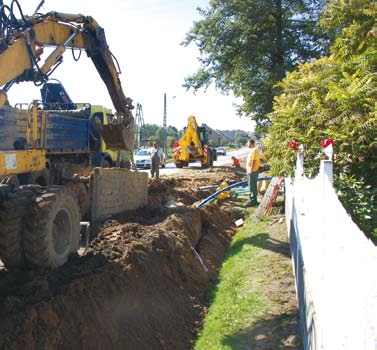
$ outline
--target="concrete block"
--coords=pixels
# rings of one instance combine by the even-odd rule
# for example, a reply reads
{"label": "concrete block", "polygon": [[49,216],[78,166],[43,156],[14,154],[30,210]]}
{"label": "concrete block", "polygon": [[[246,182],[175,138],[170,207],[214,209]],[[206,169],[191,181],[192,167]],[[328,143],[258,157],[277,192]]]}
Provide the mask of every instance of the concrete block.
{"label": "concrete block", "polygon": [[97,222],[105,219],[112,215],[121,213],[128,210],[132,210],[146,205],[148,201],[148,174],[143,172],[136,172],[131,170],[118,168],[95,168],[91,180],[91,220]]}

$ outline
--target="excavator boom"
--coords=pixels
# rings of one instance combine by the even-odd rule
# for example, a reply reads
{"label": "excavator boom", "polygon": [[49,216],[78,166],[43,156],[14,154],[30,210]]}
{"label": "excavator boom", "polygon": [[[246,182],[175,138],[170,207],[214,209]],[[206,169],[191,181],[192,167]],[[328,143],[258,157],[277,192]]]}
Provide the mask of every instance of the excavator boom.
{"label": "excavator boom", "polygon": [[[132,100],[124,95],[119,77],[120,71],[116,61],[108,46],[104,31],[92,17],[79,14],[68,14],[56,12],[49,12],[45,14],[35,14],[29,17],[22,14],[20,19],[16,19],[14,13],[10,13],[9,17],[4,16],[5,7],[1,5],[0,22],[0,85],[3,89],[0,93],[0,106],[6,102],[6,93],[15,82],[32,81],[38,85],[48,80],[49,76],[62,61],[63,55],[67,48],[85,50],[92,61],[107,88],[115,109],[117,118],[110,124],[102,126],[102,135],[108,148],[114,150],[133,150],[133,132],[134,120],[132,114]],[[49,55],[43,64],[39,63],[45,46],[55,47],[54,51]]]}

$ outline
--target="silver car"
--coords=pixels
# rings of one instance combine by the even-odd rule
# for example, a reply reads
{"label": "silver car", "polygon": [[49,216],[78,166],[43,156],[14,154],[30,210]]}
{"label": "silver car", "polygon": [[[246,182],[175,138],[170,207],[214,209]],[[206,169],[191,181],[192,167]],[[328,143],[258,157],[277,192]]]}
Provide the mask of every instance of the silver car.
{"label": "silver car", "polygon": [[[150,168],[151,166],[151,149],[142,149],[138,151],[137,152],[134,157],[135,164],[137,168]],[[161,148],[159,149],[160,161],[160,165],[163,169],[164,168],[166,164],[166,158],[165,154]]]}
{"label": "silver car", "polygon": [[221,155],[225,156],[226,154],[226,148],[222,146],[216,148],[217,155]]}

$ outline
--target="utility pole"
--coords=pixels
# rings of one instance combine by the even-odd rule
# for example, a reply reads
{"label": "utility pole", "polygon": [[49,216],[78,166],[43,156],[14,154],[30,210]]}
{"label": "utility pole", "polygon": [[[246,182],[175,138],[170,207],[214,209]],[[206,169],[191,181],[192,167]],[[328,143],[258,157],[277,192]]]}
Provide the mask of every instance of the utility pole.
{"label": "utility pole", "polygon": [[[167,95],[168,94],[164,93],[164,102],[163,121],[164,139],[163,151],[164,149],[164,151],[166,155],[168,150],[167,147],[167,133],[168,135],[167,128]],[[169,102],[170,101],[176,98],[176,96],[173,96],[169,98]]]}

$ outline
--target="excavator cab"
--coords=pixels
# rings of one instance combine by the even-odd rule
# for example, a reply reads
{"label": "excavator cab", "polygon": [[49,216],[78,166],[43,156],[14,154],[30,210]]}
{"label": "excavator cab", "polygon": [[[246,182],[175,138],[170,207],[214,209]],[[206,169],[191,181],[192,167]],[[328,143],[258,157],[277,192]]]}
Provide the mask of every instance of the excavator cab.
{"label": "excavator cab", "polygon": [[58,81],[54,83],[50,81],[45,83],[41,89],[41,96],[44,109],[53,110],[61,110],[59,109],[68,110],[73,110],[77,108],[76,104],[74,104],[65,89],[62,84]]}

